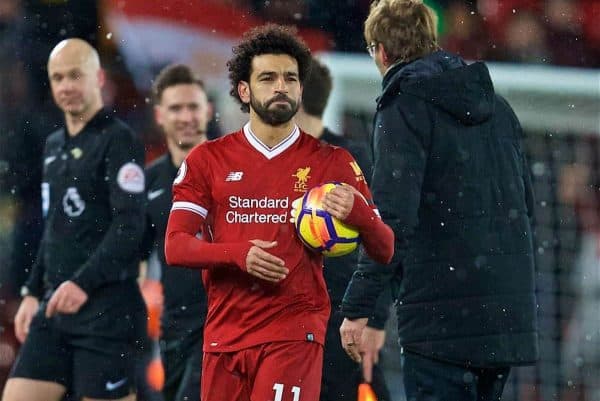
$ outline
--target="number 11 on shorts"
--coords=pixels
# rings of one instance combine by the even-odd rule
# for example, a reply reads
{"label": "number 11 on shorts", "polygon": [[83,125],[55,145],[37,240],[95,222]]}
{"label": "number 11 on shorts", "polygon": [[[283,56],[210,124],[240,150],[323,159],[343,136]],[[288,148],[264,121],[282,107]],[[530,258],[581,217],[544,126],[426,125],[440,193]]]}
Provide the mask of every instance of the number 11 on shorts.
{"label": "number 11 on shorts", "polygon": [[[273,389],[275,393],[274,401],[283,401],[284,385],[280,383],[275,383],[273,387]],[[291,390],[291,391],[293,395],[293,400],[291,401],[300,401],[300,387],[296,386],[293,386]]]}

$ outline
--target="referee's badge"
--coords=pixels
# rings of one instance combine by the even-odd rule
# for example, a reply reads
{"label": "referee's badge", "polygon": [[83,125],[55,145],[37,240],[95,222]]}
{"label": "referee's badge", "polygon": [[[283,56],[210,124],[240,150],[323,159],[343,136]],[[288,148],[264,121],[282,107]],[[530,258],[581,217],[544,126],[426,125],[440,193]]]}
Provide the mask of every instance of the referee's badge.
{"label": "referee's badge", "polygon": [[144,173],[141,167],[137,164],[132,162],[128,162],[121,167],[117,175],[117,182],[120,188],[127,192],[132,193],[140,193],[144,191],[145,181]]}

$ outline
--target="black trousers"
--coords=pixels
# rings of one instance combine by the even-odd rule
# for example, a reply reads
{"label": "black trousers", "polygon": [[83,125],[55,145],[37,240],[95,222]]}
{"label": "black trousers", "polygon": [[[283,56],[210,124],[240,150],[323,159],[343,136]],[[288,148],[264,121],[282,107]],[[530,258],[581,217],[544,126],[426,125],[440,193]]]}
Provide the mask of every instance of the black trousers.
{"label": "black trousers", "polygon": [[165,373],[165,384],[162,392],[157,392],[151,389],[145,379],[146,368],[151,359],[151,344],[148,338],[143,363],[140,364],[138,373],[139,381],[137,399],[141,401],[200,401],[201,381],[203,350],[202,352],[203,342],[202,332],[201,331],[176,339],[161,340],[161,356]]}
{"label": "black trousers", "polygon": [[[357,396],[358,386],[362,379],[362,367],[347,356],[341,345],[339,329],[343,320],[343,316],[338,312],[333,312],[330,317],[328,325],[324,350],[324,354],[323,369],[320,401],[357,401]],[[379,366],[375,365],[373,369],[373,381],[371,384],[377,396],[378,401],[390,401],[390,395],[384,379],[383,372]]]}
{"label": "black trousers", "polygon": [[432,359],[405,351],[402,356],[402,367],[407,401],[497,401],[501,400],[503,390],[510,372],[510,367],[494,368],[470,368]]}
{"label": "black trousers", "polygon": [[166,401],[200,401],[203,349],[203,342],[202,331],[201,331],[180,340],[170,340],[162,342],[162,355],[166,373],[166,378],[165,387],[163,391]]}

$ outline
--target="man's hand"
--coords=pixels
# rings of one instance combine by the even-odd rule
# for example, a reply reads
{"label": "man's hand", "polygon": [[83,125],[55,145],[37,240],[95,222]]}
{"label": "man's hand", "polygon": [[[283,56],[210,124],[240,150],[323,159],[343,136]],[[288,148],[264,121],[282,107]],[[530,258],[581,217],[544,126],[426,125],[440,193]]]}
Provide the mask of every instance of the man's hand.
{"label": "man's hand", "polygon": [[361,362],[361,344],[363,331],[368,321],[368,318],[363,318],[352,320],[345,318],[340,328],[340,331],[342,346],[350,358],[359,363]]}
{"label": "man's hand", "polygon": [[366,326],[363,331],[361,341],[361,347],[363,376],[364,380],[368,383],[372,383],[372,376],[373,366],[377,364],[379,360],[379,353],[385,342],[385,331],[383,330],[373,328]]}
{"label": "man's hand", "polygon": [[71,281],[65,281],[57,288],[51,297],[46,308],[46,317],[50,318],[51,317],[58,313],[71,314],[77,313],[83,304],[88,300],[88,296],[78,285]]}
{"label": "man's hand", "polygon": [[350,185],[338,185],[334,188],[323,197],[323,210],[340,220],[343,221],[349,216],[354,204],[354,195],[360,192]]}
{"label": "man's hand", "polygon": [[248,273],[263,280],[276,283],[286,278],[289,271],[285,266],[285,262],[281,259],[264,250],[277,246],[277,242],[275,241],[270,242],[256,239],[250,241],[254,246],[251,247],[246,257],[246,269]]}
{"label": "man's hand", "polygon": [[28,295],[23,298],[14,319],[15,329],[15,333],[16,337],[20,343],[23,343],[28,333],[31,322],[34,316],[37,312],[39,308],[39,302],[37,298],[30,295]]}

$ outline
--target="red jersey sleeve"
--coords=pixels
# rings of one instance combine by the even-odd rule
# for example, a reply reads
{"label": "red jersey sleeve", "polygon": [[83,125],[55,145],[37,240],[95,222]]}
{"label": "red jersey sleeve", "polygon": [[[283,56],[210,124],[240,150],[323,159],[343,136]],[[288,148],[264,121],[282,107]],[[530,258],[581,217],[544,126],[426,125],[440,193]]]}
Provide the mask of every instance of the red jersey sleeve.
{"label": "red jersey sleeve", "polygon": [[394,251],[394,235],[392,229],[381,220],[379,213],[373,201],[371,192],[367,184],[363,174],[358,164],[346,150],[339,148],[337,151],[339,155],[336,165],[341,181],[354,187],[359,191],[361,195],[355,195],[353,207],[345,222],[353,226],[357,227],[360,233],[362,242],[368,255],[377,262],[386,264],[391,261]]}
{"label": "red jersey sleeve", "polygon": [[181,165],[173,184],[173,203],[167,226],[165,241],[165,255],[167,264],[193,268],[208,268],[224,264],[234,264],[245,270],[245,258],[252,244],[248,242],[232,243],[213,243],[200,239],[198,234],[202,232],[203,223],[210,212],[213,202],[211,195],[210,166],[207,158],[202,155],[204,147],[200,146],[192,151]]}

